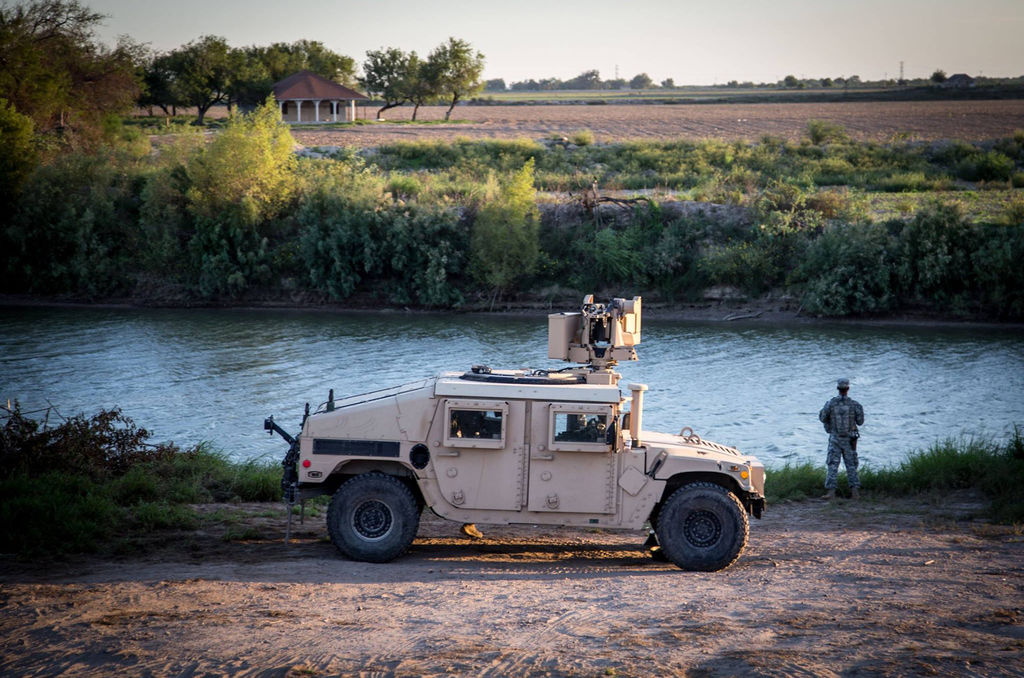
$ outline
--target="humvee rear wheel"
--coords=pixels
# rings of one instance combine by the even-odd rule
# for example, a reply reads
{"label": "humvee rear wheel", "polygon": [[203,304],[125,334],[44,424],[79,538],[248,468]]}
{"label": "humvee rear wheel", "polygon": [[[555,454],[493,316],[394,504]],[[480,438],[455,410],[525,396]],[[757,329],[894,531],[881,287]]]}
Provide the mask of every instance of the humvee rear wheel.
{"label": "humvee rear wheel", "polygon": [[682,486],[669,497],[661,508],[657,520],[656,535],[664,555],[683,570],[714,571],[727,567],[737,559],[745,546],[749,531],[749,525],[746,513],[736,496],[721,486],[708,482],[696,482]]}
{"label": "humvee rear wheel", "polygon": [[398,478],[380,473],[369,473],[353,477],[341,485],[332,498],[327,515],[328,530],[332,541],[341,553],[354,560],[373,562],[387,562],[401,555],[413,541],[418,528],[419,508],[413,494]]}

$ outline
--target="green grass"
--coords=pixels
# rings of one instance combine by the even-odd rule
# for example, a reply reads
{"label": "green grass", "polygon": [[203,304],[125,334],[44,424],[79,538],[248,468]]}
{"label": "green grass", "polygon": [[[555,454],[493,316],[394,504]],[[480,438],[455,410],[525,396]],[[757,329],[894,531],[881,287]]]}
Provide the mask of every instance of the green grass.
{"label": "green grass", "polygon": [[[996,522],[1014,524],[1024,523],[1024,497],[1020,485],[1024,477],[1024,437],[1016,426],[1013,434],[1004,444],[983,439],[962,439],[939,442],[924,450],[913,452],[899,465],[877,469],[866,465],[859,470],[862,493],[880,497],[902,497],[970,489],[978,491],[990,501],[988,516]],[[821,496],[824,491],[825,468],[805,461],[805,463],[769,469],[766,486],[769,502],[804,499]],[[838,489],[841,494],[849,492],[845,474],[841,470]]]}

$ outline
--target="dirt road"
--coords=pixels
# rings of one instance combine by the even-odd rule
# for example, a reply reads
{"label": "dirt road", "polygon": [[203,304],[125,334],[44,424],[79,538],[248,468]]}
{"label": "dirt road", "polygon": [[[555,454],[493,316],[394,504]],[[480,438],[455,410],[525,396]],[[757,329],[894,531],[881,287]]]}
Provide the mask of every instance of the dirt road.
{"label": "dirt road", "polygon": [[856,504],[812,502],[771,506],[763,521],[753,521],[749,548],[734,566],[720,573],[688,573],[651,559],[639,546],[643,533],[486,527],[484,541],[472,542],[457,535],[457,525],[426,517],[410,553],[392,564],[375,565],[343,561],[324,540],[323,518],[308,519],[291,546],[279,542],[285,519],[261,505],[235,507],[266,540],[227,541],[215,530],[166,538],[164,546],[144,557],[94,558],[43,567],[6,560],[0,564],[0,675],[292,675],[430,676],[603,675],[627,676],[684,675],[933,675],[1024,676],[1024,538],[1007,529],[957,519],[976,511],[977,505],[921,506],[919,501]]}
{"label": "dirt road", "polygon": [[[827,103],[667,105],[571,105],[463,106],[456,109],[452,117],[467,123],[426,125],[379,124],[328,129],[300,129],[293,132],[298,142],[306,146],[369,146],[413,140],[449,140],[459,137],[474,139],[536,139],[590,129],[599,142],[714,138],[756,140],[767,134],[793,140],[805,136],[808,120],[819,119],[841,124],[853,138],[883,142],[903,138],[913,140],[959,139],[974,141],[1012,136],[1014,129],[1024,128],[1024,100],[983,101],[885,102]],[[426,107],[420,109],[419,120],[435,121],[443,119],[444,107]],[[388,120],[404,120],[411,115],[411,107],[387,110]],[[376,112],[368,109],[365,114],[371,118]]]}

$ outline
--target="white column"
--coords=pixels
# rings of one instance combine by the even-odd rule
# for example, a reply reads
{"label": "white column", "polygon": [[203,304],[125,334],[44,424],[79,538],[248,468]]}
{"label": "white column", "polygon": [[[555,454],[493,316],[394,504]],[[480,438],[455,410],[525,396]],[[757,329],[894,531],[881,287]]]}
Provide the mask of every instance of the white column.
{"label": "white column", "polygon": [[301,109],[302,101],[297,99],[296,103],[297,109],[296,120],[297,122],[301,122]]}
{"label": "white column", "polygon": [[283,121],[284,117],[284,102],[280,100],[279,105],[279,113]]}
{"label": "white column", "polygon": [[337,122],[337,106],[338,102],[337,101],[333,101],[331,102],[332,106],[332,122]]}
{"label": "white column", "polygon": [[356,103],[354,99],[350,101],[351,122],[355,122],[356,118]]}
{"label": "white column", "polygon": [[319,122],[320,121],[319,114],[319,108],[320,100],[316,100],[314,103],[315,109],[315,122]]}

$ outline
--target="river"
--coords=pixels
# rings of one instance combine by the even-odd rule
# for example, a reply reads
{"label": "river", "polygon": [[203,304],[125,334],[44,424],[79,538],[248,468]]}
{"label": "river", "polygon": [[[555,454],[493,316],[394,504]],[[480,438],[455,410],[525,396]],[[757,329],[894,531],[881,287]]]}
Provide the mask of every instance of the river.
{"label": "river", "polygon": [[[478,364],[500,367],[560,368],[565,364],[546,359],[546,318],[447,314],[286,311],[106,309],[102,308],[1,308],[0,313],[0,399],[20,402],[24,412],[54,407],[52,418],[116,407],[154,433],[153,439],[187,445],[205,441],[239,459],[282,456],[285,444],[262,431],[263,418],[270,414],[287,430],[296,431],[305,401],[318,406],[332,387],[338,398]],[[1004,436],[1024,420],[1024,337],[1018,329],[970,326],[885,326],[819,322],[783,324],[662,321],[650,310],[645,312],[640,362],[620,364],[623,381],[647,383],[644,428],[674,432],[687,425],[704,437],[739,447],[771,465],[808,460],[823,462],[826,437],[817,419],[818,410],[835,392],[835,378],[848,377],[852,383],[850,395],[862,403],[867,416],[859,451],[864,464],[888,466],[941,438],[965,436]]]}

